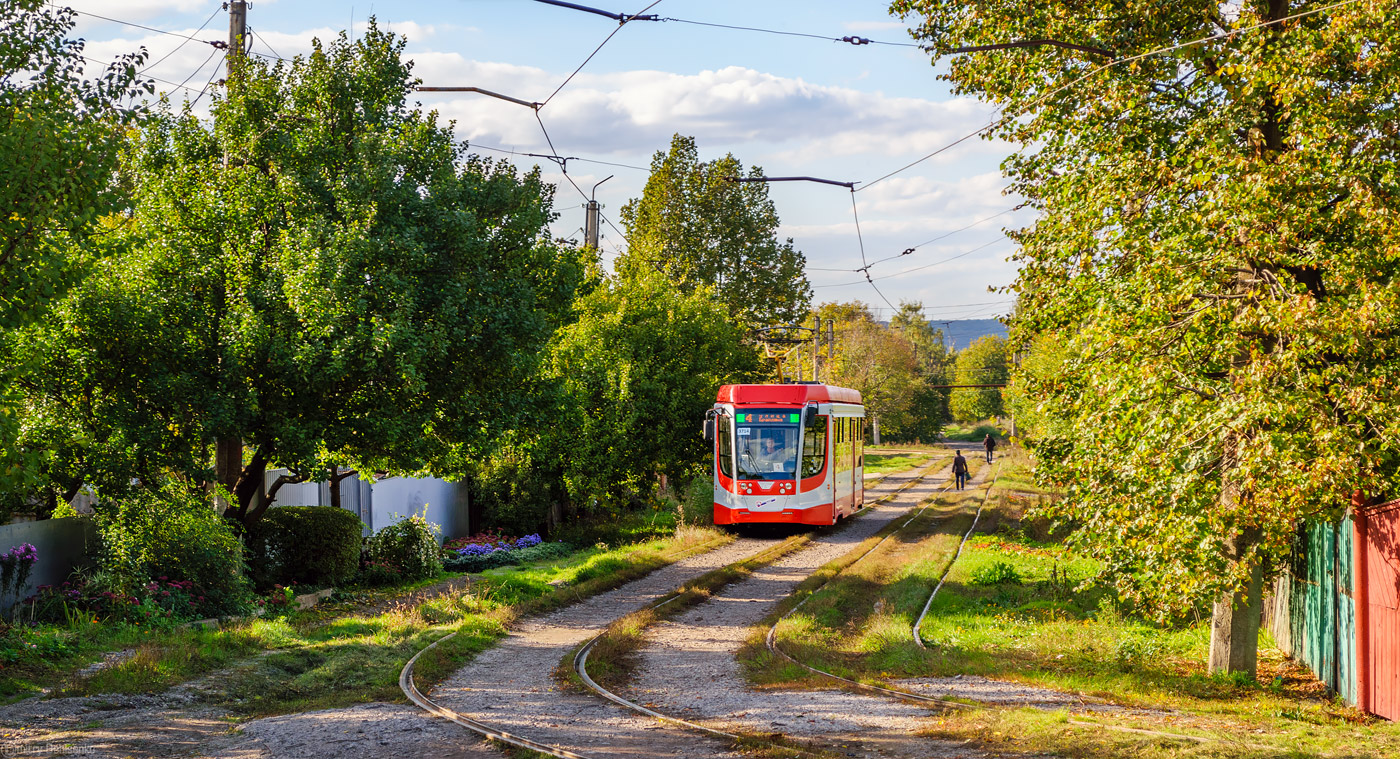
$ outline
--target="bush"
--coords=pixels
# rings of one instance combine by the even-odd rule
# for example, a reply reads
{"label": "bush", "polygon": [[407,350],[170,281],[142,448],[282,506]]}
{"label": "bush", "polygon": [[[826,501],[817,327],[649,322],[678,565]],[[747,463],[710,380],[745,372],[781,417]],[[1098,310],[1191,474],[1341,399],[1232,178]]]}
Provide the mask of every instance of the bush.
{"label": "bush", "polygon": [[566,543],[538,543],[527,547],[503,549],[480,553],[462,553],[444,560],[444,568],[450,571],[469,572],[479,572],[487,569],[548,559],[561,558],[571,553],[573,549]]}
{"label": "bush", "polygon": [[266,588],[275,584],[340,585],[352,580],[359,566],[363,523],[353,512],[329,506],[284,506],[270,509],[250,528],[247,539],[248,557],[253,581],[258,588]]}
{"label": "bush", "polygon": [[401,520],[384,528],[364,541],[365,560],[386,565],[397,570],[408,580],[424,579],[441,573],[443,566],[436,535],[440,532],[440,527],[429,522],[420,514]]}
{"label": "bush", "polygon": [[1023,579],[1014,565],[1004,561],[997,561],[989,565],[978,566],[973,572],[970,579],[972,584],[979,585],[993,585],[1006,584],[1017,585],[1022,584]]}
{"label": "bush", "polygon": [[159,585],[178,581],[195,603],[179,610],[180,616],[199,617],[246,612],[251,596],[243,570],[243,546],[230,524],[216,513],[209,503],[175,482],[160,489],[139,491],[120,500],[99,502],[93,509],[98,529],[98,558],[104,592],[128,598],[150,598],[152,582],[158,585],[156,595],[168,588]]}

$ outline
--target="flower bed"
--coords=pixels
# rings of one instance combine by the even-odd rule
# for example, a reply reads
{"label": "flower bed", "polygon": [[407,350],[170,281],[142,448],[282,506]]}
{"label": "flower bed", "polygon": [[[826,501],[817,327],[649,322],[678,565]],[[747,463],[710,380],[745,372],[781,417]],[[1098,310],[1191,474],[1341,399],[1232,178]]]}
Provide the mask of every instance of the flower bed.
{"label": "flower bed", "polygon": [[477,572],[487,569],[568,555],[573,549],[563,542],[544,543],[538,534],[534,534],[512,539],[498,534],[487,534],[451,541],[444,546],[444,568],[450,571]]}

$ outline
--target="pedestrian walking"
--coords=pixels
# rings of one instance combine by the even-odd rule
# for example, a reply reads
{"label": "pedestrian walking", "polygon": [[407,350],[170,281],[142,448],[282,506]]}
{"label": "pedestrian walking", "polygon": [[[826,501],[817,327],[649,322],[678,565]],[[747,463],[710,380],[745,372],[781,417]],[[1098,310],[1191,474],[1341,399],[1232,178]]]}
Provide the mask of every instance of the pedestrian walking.
{"label": "pedestrian walking", "polygon": [[989,432],[982,443],[986,453],[986,460],[988,463],[992,463],[994,458],[993,454],[997,444],[995,439]]}
{"label": "pedestrian walking", "polygon": [[966,483],[968,475],[968,465],[960,450],[956,452],[953,462],[953,472],[955,476],[957,490],[963,490]]}

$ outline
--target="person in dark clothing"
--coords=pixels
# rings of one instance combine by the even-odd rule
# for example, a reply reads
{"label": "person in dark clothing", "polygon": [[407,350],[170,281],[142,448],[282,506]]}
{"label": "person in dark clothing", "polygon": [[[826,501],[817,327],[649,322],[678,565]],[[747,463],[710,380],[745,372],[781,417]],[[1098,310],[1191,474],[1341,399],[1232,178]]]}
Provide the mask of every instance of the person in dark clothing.
{"label": "person in dark clothing", "polygon": [[960,490],[964,489],[968,475],[968,465],[960,450],[956,452],[953,462],[953,471],[956,481],[956,489]]}
{"label": "person in dark clothing", "polygon": [[990,434],[988,434],[983,441],[983,446],[986,452],[986,461],[991,464],[993,460],[993,454],[997,444],[995,438]]}

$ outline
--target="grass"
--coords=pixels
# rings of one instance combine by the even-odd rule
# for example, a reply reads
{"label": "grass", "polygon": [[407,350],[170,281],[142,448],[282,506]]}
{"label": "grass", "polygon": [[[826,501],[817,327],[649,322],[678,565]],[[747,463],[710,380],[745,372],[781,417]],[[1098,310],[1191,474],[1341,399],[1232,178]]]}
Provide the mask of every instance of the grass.
{"label": "grass", "polygon": [[966,425],[949,425],[942,430],[942,438],[947,441],[953,441],[975,443],[981,443],[989,433],[997,439],[999,445],[1004,444],[1009,436],[1007,431],[999,425],[987,421]]}
{"label": "grass", "polygon": [[[943,715],[929,737],[974,742],[989,750],[1080,757],[1379,757],[1400,755],[1400,726],[1371,719],[1334,701],[1307,672],[1270,649],[1262,652],[1259,682],[1207,674],[1209,621],[1163,626],[1121,610],[1110,591],[1089,581],[1101,567],[1055,543],[1029,539],[1020,525],[1020,503],[1000,486],[990,502],[989,534],[975,534],[951,570],[922,628],[927,650],[915,646],[910,627],[970,522],[970,496],[950,495],[871,555],[845,571],[778,628],[781,647],[803,662],[864,682],[885,682],[906,677],[980,675],[1059,689],[1142,710],[1072,718],[1103,723],[1104,729],[1074,723],[1068,713],[987,707]],[[743,658],[750,681],[765,687],[829,687],[800,669],[768,654],[761,640],[767,628],[755,629]],[[1205,737],[1206,743],[1113,730],[1127,728]]]}
{"label": "grass", "polygon": [[[421,658],[415,673],[421,688],[437,682],[498,640],[517,617],[556,608],[625,583],[704,547],[733,539],[712,529],[688,527],[669,537],[613,548],[593,547],[558,560],[491,570],[467,587],[440,597],[385,607],[386,593],[351,594],[338,602],[267,619],[256,619],[213,631],[188,629],[138,630],[122,626],[106,626],[108,631],[92,633],[80,653],[44,672],[29,672],[26,691],[44,685],[59,695],[91,695],[103,693],[153,693],[222,669],[219,675],[201,683],[200,698],[244,716],[262,716],[376,701],[404,701],[396,681],[403,664],[417,651],[454,630],[458,635]],[[96,650],[135,647],[133,657],[86,677],[75,674]],[[17,672],[5,671],[13,681]]]}
{"label": "grass", "polygon": [[908,470],[926,464],[933,458],[935,454],[913,452],[909,453],[895,452],[885,452],[875,453],[866,448],[863,462],[865,475],[880,474],[886,474]]}

